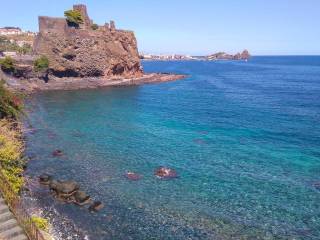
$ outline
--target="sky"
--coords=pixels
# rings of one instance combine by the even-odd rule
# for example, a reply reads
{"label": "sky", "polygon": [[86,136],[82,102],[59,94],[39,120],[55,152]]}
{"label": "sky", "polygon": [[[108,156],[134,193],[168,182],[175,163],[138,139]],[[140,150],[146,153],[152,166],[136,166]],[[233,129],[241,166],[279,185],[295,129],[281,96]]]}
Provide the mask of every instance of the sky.
{"label": "sky", "polygon": [[320,0],[156,0],[42,0],[0,0],[0,26],[17,26],[25,30],[38,31],[38,15],[46,16],[62,17],[65,10],[71,9],[73,4],[81,3],[87,5],[89,16],[98,24],[103,24],[111,20],[115,20],[117,28],[133,30],[137,36],[139,52],[159,54],[169,54],[173,53],[195,55],[205,55],[221,51],[234,53],[247,49],[254,55],[320,55]]}

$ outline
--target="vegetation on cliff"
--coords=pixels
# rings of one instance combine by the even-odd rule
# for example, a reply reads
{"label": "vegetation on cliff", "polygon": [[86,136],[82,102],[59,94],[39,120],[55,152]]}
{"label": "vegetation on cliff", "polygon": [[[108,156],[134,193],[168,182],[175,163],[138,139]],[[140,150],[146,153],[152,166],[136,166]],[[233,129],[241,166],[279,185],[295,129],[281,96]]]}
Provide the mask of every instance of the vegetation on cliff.
{"label": "vegetation on cliff", "polygon": [[49,65],[49,61],[47,57],[45,56],[41,56],[35,60],[34,63],[34,67],[35,71],[42,71],[48,69]]}
{"label": "vegetation on cliff", "polygon": [[67,19],[68,24],[73,26],[77,27],[84,22],[81,12],[77,10],[67,10],[69,11],[65,11],[64,14]]}
{"label": "vegetation on cliff", "polygon": [[6,118],[11,119],[17,119],[23,108],[21,96],[19,94],[15,94],[5,88],[4,83],[3,81],[0,81],[0,119]]}
{"label": "vegetation on cliff", "polygon": [[19,129],[18,125],[15,121],[22,110],[22,101],[20,96],[16,95],[5,88],[3,82],[0,82],[0,160],[1,170],[3,174],[7,179],[14,191],[18,193],[21,188],[23,184],[23,176],[22,178],[23,167],[25,164],[22,153],[23,151],[23,143],[21,139],[21,132]]}
{"label": "vegetation on cliff", "polygon": [[15,62],[12,57],[8,56],[7,55],[4,59],[0,60],[0,65],[2,70],[7,73],[11,73],[14,72],[15,68],[14,63],[15,65]]}
{"label": "vegetation on cliff", "polygon": [[12,122],[6,119],[0,119],[0,161],[2,174],[3,174],[11,185],[14,192],[18,193],[23,185],[24,181],[22,175],[25,162],[22,156],[23,150],[23,144],[21,138],[20,131],[17,131],[17,126]]}

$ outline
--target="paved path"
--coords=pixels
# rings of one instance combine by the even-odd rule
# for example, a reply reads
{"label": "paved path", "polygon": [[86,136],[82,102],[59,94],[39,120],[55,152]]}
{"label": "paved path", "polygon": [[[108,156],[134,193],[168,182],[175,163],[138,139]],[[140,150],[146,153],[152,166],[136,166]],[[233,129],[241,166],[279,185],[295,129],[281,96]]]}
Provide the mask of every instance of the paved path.
{"label": "paved path", "polygon": [[9,209],[4,200],[0,195],[0,240],[28,240],[28,239],[23,230],[19,225],[16,220],[14,216]]}

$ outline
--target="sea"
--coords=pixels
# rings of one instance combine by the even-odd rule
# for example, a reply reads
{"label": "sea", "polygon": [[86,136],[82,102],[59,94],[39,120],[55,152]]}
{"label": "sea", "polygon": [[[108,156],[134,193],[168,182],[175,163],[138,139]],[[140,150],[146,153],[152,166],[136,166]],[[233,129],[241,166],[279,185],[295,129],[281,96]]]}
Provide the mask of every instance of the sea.
{"label": "sea", "polygon": [[[25,174],[31,187],[22,194],[31,214],[39,214],[49,219],[52,234],[56,239],[127,240],[144,240],[161,239],[165,240],[284,239],[320,239],[320,56],[258,56],[246,61],[144,61],[143,65],[145,72],[168,72],[188,75],[185,79],[172,82],[85,90],[39,92],[27,99],[25,125],[31,130],[26,133],[26,156],[30,159]],[[37,184],[39,175],[45,173],[52,175],[57,180],[75,180],[93,201],[101,201],[105,207],[97,212],[90,212],[87,205],[82,207],[58,201],[45,187]],[[154,176],[154,170],[161,166],[174,169],[179,174],[177,178],[164,180]],[[140,180],[133,182],[124,176],[129,171],[142,175]],[[63,151],[63,156],[55,157],[51,153],[57,149]]]}

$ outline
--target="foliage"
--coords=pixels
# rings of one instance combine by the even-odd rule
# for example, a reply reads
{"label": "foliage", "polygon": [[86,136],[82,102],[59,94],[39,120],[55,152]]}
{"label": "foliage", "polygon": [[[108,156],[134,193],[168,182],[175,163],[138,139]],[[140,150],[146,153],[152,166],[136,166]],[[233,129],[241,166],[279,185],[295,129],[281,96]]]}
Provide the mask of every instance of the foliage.
{"label": "foliage", "polygon": [[23,106],[22,97],[21,95],[12,93],[12,92],[5,88],[4,83],[4,81],[0,81],[0,119],[4,118],[4,117],[13,119],[17,119],[19,115],[23,110]]}
{"label": "foliage", "polygon": [[77,27],[84,22],[83,19],[83,18],[80,11],[76,10],[67,10],[69,11],[65,11],[64,14],[67,19],[69,25],[71,25]]}
{"label": "foliage", "polygon": [[36,216],[33,216],[32,215],[31,220],[37,227],[38,228],[41,230],[48,231],[49,225],[48,221],[47,219]]}
{"label": "foliage", "polygon": [[14,64],[15,64],[14,60],[10,56],[6,56],[4,59],[0,60],[1,69],[5,72],[14,72],[15,68]]}
{"label": "foliage", "polygon": [[18,193],[23,185],[24,181],[22,176],[24,161],[22,157],[23,149],[23,143],[21,139],[20,133],[13,125],[13,123],[6,119],[0,119],[0,158],[1,170],[3,174],[7,179],[14,191]]}
{"label": "foliage", "polygon": [[4,52],[7,51],[12,52],[16,52],[20,54],[28,54],[32,52],[32,47],[31,45],[27,43],[23,44],[24,45],[20,47],[16,42],[15,40],[10,40],[4,36],[0,36],[0,52]]}
{"label": "foliage", "polygon": [[45,56],[41,56],[34,61],[34,65],[35,71],[40,71],[48,69],[49,65],[49,61],[47,57]]}
{"label": "foliage", "polygon": [[32,46],[30,44],[26,43],[25,43],[21,46],[23,47],[19,47],[18,52],[18,53],[23,55],[32,53]]}
{"label": "foliage", "polygon": [[92,30],[96,30],[100,27],[98,25],[94,23],[94,24],[91,25]]}

